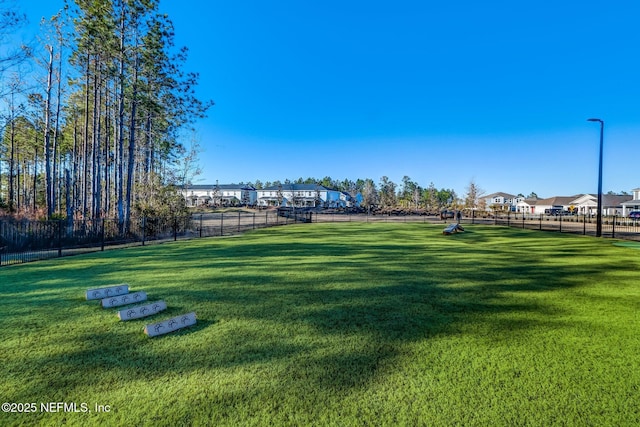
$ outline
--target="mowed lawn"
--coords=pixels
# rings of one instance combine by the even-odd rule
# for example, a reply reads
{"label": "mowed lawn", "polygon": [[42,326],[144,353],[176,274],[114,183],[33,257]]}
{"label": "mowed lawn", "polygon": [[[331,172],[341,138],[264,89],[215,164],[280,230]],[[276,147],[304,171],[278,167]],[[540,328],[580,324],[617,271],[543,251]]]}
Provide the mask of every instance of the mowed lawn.
{"label": "mowed lawn", "polygon": [[[468,226],[465,233],[443,237],[442,226],[423,224],[381,224],[351,223],[298,225],[260,230],[239,237],[195,240],[106,252],[0,268],[0,392],[3,402],[38,405],[35,413],[0,413],[0,424],[87,425],[450,425],[615,426],[640,424],[640,244],[617,245],[612,240],[496,227]],[[163,299],[170,308],[150,320],[119,322],[113,309],[101,309],[96,301],[84,301],[85,289],[128,282],[132,291],[146,290],[150,301]],[[171,335],[148,339],[142,332],[145,323],[195,310],[199,324]],[[76,403],[79,412],[43,412],[41,404],[52,402]]]}

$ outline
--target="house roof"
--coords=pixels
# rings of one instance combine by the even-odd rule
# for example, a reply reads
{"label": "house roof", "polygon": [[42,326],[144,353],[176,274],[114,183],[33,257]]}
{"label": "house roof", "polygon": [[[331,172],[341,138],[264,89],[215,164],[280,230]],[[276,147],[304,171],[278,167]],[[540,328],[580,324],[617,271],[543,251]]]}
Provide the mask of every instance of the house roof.
{"label": "house roof", "polygon": [[535,200],[535,205],[539,205],[543,206],[545,205],[556,206],[560,206],[569,205],[580,196],[555,196],[548,198]]}
{"label": "house roof", "polygon": [[186,186],[186,190],[212,190],[216,189],[223,190],[255,190],[254,186],[243,184],[222,184],[218,185],[214,184],[200,184],[198,185],[190,185]]}
{"label": "house roof", "polygon": [[511,198],[515,198],[516,196],[514,195],[502,192],[496,192],[482,197],[485,198],[492,198],[496,197]]}
{"label": "house roof", "polygon": [[605,194],[604,193],[602,202],[605,207],[610,207],[621,206],[622,203],[632,200],[634,198],[630,195],[611,195]]}
{"label": "house roof", "polygon": [[[604,207],[612,207],[621,206],[623,203],[628,202],[634,198],[630,195],[619,195],[603,194],[602,199],[602,203]],[[583,194],[575,200],[582,198],[586,196],[591,199],[595,202],[597,201],[597,194],[593,194],[589,193],[590,194]]]}
{"label": "house roof", "polygon": [[525,203],[531,206],[535,206],[541,199],[535,198],[526,198],[522,201]]}
{"label": "house roof", "polygon": [[316,184],[283,184],[281,185],[277,185],[264,188],[259,191],[276,191],[280,190],[285,191],[335,191],[337,190],[332,190],[322,185]]}

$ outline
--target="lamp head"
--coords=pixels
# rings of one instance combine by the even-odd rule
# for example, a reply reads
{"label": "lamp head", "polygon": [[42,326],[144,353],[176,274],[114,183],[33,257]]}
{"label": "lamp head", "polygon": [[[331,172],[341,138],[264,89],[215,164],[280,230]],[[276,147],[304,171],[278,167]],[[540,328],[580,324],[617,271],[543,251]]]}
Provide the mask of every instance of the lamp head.
{"label": "lamp head", "polygon": [[604,122],[600,119],[596,118],[590,118],[588,119],[587,120],[587,121],[594,122],[598,122],[602,123]]}

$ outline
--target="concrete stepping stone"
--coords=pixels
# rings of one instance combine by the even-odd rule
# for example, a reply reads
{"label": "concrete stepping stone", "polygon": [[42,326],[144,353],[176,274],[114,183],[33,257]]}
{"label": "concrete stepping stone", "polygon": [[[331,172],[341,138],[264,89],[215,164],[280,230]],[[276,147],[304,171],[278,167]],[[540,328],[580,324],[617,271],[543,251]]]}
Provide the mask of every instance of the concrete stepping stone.
{"label": "concrete stepping stone", "polygon": [[125,294],[129,293],[129,285],[125,283],[108,287],[90,289],[86,291],[86,300],[93,300],[102,299],[106,298]]}
{"label": "concrete stepping stone", "polygon": [[191,312],[159,322],[146,325],[143,332],[150,337],[166,334],[196,324],[196,312]]}
{"label": "concrete stepping stone", "polygon": [[123,321],[131,320],[145,317],[150,316],[165,310],[167,306],[165,302],[161,300],[143,305],[134,307],[127,308],[119,311],[117,314],[119,319]]}
{"label": "concrete stepping stone", "polygon": [[130,304],[146,301],[147,299],[147,295],[143,290],[138,292],[111,297],[102,299],[101,303],[103,308],[110,308]]}

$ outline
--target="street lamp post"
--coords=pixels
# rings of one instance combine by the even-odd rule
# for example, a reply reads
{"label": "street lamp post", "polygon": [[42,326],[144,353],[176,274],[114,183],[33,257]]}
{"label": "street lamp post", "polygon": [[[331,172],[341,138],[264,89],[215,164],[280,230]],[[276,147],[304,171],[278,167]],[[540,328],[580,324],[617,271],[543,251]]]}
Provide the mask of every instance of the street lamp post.
{"label": "street lamp post", "polygon": [[602,180],[603,158],[603,134],[604,124],[603,120],[596,118],[591,118],[587,121],[594,122],[600,122],[600,136],[599,159],[599,165],[598,186],[597,205],[596,228],[596,237],[601,237],[602,233]]}

